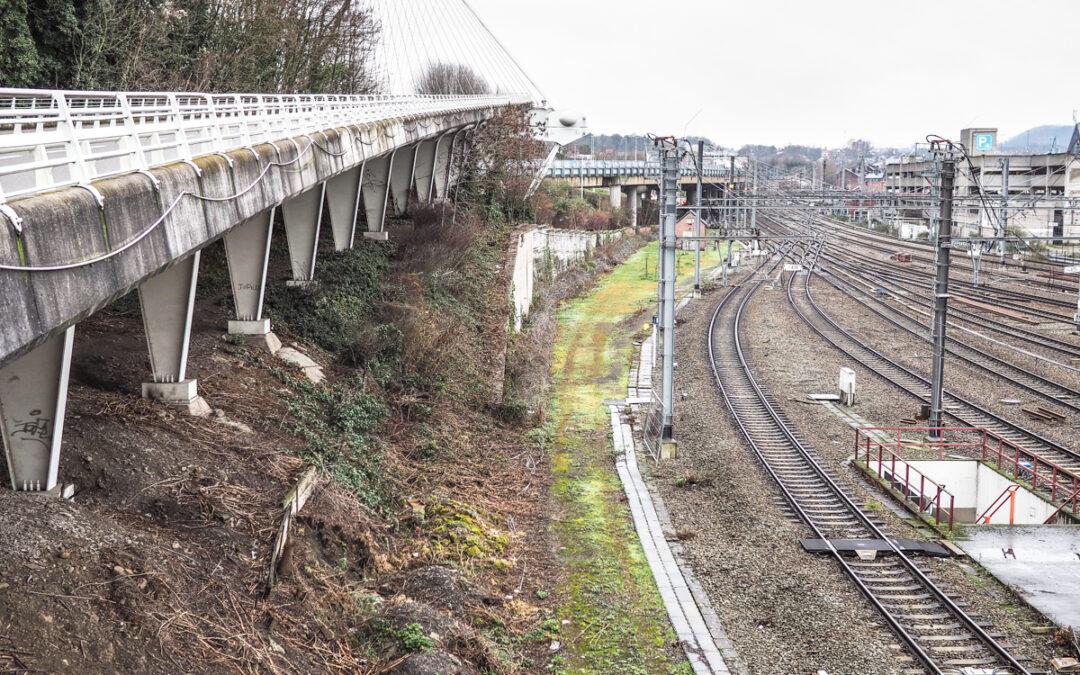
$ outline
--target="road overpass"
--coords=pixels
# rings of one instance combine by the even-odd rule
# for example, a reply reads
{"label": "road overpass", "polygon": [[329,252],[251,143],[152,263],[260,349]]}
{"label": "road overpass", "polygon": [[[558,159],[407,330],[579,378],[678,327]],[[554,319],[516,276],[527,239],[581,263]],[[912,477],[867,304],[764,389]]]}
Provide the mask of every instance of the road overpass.
{"label": "road overpass", "polygon": [[[227,332],[274,347],[279,345],[263,312],[271,234],[278,210],[286,233],[294,287],[313,283],[319,237],[325,223],[338,251],[365,239],[386,240],[385,213],[404,214],[411,198],[422,203],[445,198],[456,181],[455,158],[463,153],[477,127],[502,107],[534,105],[532,95],[468,96],[365,96],[91,92],[0,90],[0,340],[0,428],[13,489],[46,492],[56,487],[70,361],[76,323],[138,288],[151,362],[142,394],[197,415],[210,410],[185,372],[201,249],[223,239],[236,312]],[[564,142],[582,135],[564,123],[547,124],[548,108],[536,108],[531,116],[542,138]]]}
{"label": "road overpass", "polygon": [[[655,196],[660,174],[660,163],[651,161],[578,159],[559,159],[551,162],[544,173],[547,179],[568,181],[583,188],[610,188],[609,197],[612,208],[626,207],[630,212],[631,222],[636,223],[641,200]],[[707,164],[703,169],[703,199],[723,199],[731,187],[740,192],[746,188],[746,177],[737,171],[732,181],[729,166]],[[688,201],[693,202],[697,191],[697,171],[692,163],[684,162],[679,180],[680,189],[686,193]]]}

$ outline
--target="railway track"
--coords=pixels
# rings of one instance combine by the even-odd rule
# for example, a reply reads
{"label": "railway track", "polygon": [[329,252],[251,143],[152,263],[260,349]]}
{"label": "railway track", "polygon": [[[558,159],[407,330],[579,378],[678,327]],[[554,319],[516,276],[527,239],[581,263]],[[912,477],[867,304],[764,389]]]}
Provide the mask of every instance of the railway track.
{"label": "railway track", "polygon": [[[930,381],[885,356],[838,325],[815,301],[811,289],[814,272],[791,279],[787,286],[788,301],[802,321],[828,343],[882,378],[921,401],[929,404],[931,396]],[[942,393],[945,413],[962,425],[986,429],[1009,441],[1056,462],[1060,466],[1071,471],[1080,471],[1080,453],[1064,446],[1018,424],[1005,419],[976,404],[949,391]]]}
{"label": "railway track", "polygon": [[[818,267],[830,273],[822,279],[888,323],[922,340],[931,341],[926,327],[933,312],[931,302],[913,293],[904,286],[887,281],[881,271],[872,268],[849,252],[841,252],[827,242],[822,242],[815,257]],[[1080,391],[995,355],[970,343],[951,335],[947,339],[947,350],[956,357],[994,377],[1011,382],[1015,387],[1072,412],[1080,412]],[[997,332],[1066,354],[1071,358],[1080,353],[1079,347],[1030,331],[1026,334],[1012,327],[1003,328],[990,319],[976,315],[966,315],[966,320],[984,331]],[[876,291],[879,287],[899,302],[921,308],[927,321],[923,322],[878,297]],[[1035,358],[1061,368],[1073,367],[998,340],[999,346],[1015,351],[1026,358]],[[771,221],[772,225],[791,232],[791,227]],[[949,315],[958,314],[954,309]]]}
{"label": "railway track", "polygon": [[[956,287],[953,293],[980,302],[989,302],[1034,316],[1044,320],[1070,325],[1074,323],[1072,312],[1076,305],[1075,294],[1056,293],[1059,297],[1030,293],[1012,289],[982,286],[978,288]],[[891,254],[898,248],[916,248],[924,251],[926,246],[910,244],[906,246],[897,239],[891,248],[880,244],[877,235],[852,231],[848,228],[841,227],[831,220],[824,220],[832,236],[870,250]],[[880,273],[899,282],[918,285],[922,288],[933,282],[934,274],[927,270],[892,266]],[[922,264],[933,265],[933,258],[916,253],[913,258]],[[1030,284],[1031,280],[1015,274],[1007,274],[1008,278],[1015,282]],[[970,265],[966,266],[959,260],[954,260],[953,264],[960,271],[971,273]],[[1065,313],[1034,307],[1035,303],[1066,309]]]}
{"label": "railway track", "polygon": [[[993,272],[1015,281],[1035,286],[1042,286],[1049,291],[1070,293],[1072,289],[1063,288],[1056,283],[1064,281],[1063,266],[1073,263],[1062,260],[1026,260],[1023,265],[1008,258],[1003,261],[997,261],[992,256],[982,261],[983,272]],[[846,239],[853,239],[862,245],[880,252],[893,253],[899,248],[912,252],[913,258],[928,265],[933,263],[935,253],[929,243],[902,239],[823,216],[818,216],[818,220],[827,224],[833,232]],[[965,256],[957,254],[952,262],[955,267],[969,274],[974,272],[970,262]],[[1029,271],[1050,275],[1040,281],[1030,277]]]}
{"label": "railway track", "polygon": [[[997,668],[999,673],[1028,673],[1018,660],[933,582],[915,562],[896,547],[888,533],[868,517],[841,488],[802,441],[773,398],[754,377],[753,370],[740,342],[740,325],[747,303],[762,282],[749,280],[733,287],[716,307],[709,326],[708,354],[719,390],[740,431],[799,518],[828,545],[829,552],[857,588],[880,613],[911,654],[897,656],[896,670],[907,673],[949,673],[966,667]],[[845,559],[829,541],[836,538],[876,539],[888,542],[891,552],[875,560]]]}
{"label": "railway track", "polygon": [[[825,255],[831,262],[873,283],[895,297],[902,298],[906,303],[920,307],[927,313],[932,313],[932,303],[916,291],[927,291],[927,286],[912,288],[912,283],[872,267],[856,255],[833,246],[829,246]],[[1017,339],[1029,344],[1072,358],[1080,358],[1080,345],[1015,325],[1006,325],[987,317],[964,310],[962,306],[949,307],[949,317],[975,326],[982,330]],[[951,321],[950,325],[957,325]]]}
{"label": "railway track", "polygon": [[[950,336],[946,336],[947,351],[968,364],[993,376],[1007,380],[1017,387],[1046,401],[1074,412],[1080,412],[1080,392],[1066,385],[1013,364],[988,352]],[[839,264],[826,254],[830,267],[830,274],[821,278],[886,322],[928,343],[932,342],[925,325],[896,308],[881,301],[867,288],[860,286],[858,282],[867,283],[866,279],[849,267]]]}

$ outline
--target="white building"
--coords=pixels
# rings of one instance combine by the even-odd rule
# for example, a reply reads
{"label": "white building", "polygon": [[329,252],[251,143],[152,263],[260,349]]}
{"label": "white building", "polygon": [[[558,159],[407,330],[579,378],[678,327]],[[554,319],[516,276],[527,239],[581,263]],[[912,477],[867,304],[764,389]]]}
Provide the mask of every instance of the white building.
{"label": "white building", "polygon": [[[968,150],[968,158],[958,157],[956,165],[954,219],[954,233],[966,235],[991,234],[1005,212],[1009,229],[1020,228],[1028,235],[1044,237],[1080,235],[1080,222],[1076,221],[1075,205],[1080,204],[1080,162],[1075,155],[1080,149],[1080,132],[1075,130],[1067,152],[1048,154],[998,154],[997,149],[997,130],[992,128],[963,129],[960,140]],[[891,159],[885,166],[885,193],[901,195],[931,195],[938,180],[936,163],[924,154],[903,156]],[[906,208],[902,205],[892,212],[902,231],[915,231],[929,227],[936,216],[936,209]],[[1008,209],[1003,211],[1003,178],[1007,166]]]}

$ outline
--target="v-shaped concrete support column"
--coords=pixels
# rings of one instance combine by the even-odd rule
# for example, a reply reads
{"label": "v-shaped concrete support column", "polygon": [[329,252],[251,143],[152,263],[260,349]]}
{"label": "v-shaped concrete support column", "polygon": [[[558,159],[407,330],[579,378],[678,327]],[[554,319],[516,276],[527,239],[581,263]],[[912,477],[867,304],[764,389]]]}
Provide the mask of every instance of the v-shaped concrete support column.
{"label": "v-shaped concrete support column", "polygon": [[146,281],[138,288],[150,358],[153,381],[142,384],[142,393],[144,397],[179,406],[191,415],[206,415],[211,409],[197,393],[197,380],[185,379],[193,311],[200,257],[200,251],[192,255]]}
{"label": "v-shaped concrete support column", "polygon": [[314,280],[314,275],[325,187],[324,183],[282,203],[282,208],[293,277],[287,284],[291,286],[307,286]]}
{"label": "v-shaped concrete support column", "polygon": [[26,354],[0,369],[0,427],[12,489],[24,491],[50,491],[56,487],[64,420],[74,331],[74,327],[70,327]]}
{"label": "v-shaped concrete support column", "polygon": [[360,165],[331,178],[326,183],[326,196],[336,252],[352,248],[358,213],[364,164]]}
{"label": "v-shaped concrete support column", "polygon": [[395,212],[399,217],[407,213],[409,197],[413,179],[413,174],[416,145],[410,145],[397,148],[392,155],[390,177],[391,192],[393,197]]}
{"label": "v-shaped concrete support column", "polygon": [[273,352],[280,348],[280,342],[272,333],[269,318],[263,318],[263,310],[274,213],[276,209],[268,209],[248,219],[228,232],[224,238],[226,255],[234,301],[236,319],[228,321],[228,331],[230,335],[248,336],[252,344],[261,344]]}
{"label": "v-shaped concrete support column", "polygon": [[418,200],[422,204],[430,203],[432,196],[432,185],[435,168],[437,137],[419,142],[416,148],[414,164],[414,185]]}
{"label": "v-shaped concrete support column", "polygon": [[447,189],[451,156],[451,150],[455,136],[454,131],[441,135],[436,142],[434,165],[432,179],[431,198],[436,200],[448,198]]}
{"label": "v-shaped concrete support column", "polygon": [[385,230],[385,215],[388,197],[390,179],[391,155],[387,155],[367,160],[362,179],[362,189],[367,227],[364,236],[372,239],[383,240],[387,238]]}

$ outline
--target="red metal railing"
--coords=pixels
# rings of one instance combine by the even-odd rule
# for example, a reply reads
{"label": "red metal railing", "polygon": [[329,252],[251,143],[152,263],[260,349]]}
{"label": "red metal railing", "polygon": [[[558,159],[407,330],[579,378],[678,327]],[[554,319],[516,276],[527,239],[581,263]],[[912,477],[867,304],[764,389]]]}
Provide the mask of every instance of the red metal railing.
{"label": "red metal railing", "polygon": [[[865,436],[867,441],[885,444],[884,436],[894,437],[887,443],[899,455],[907,448],[929,449],[940,459],[944,459],[946,451],[961,451],[966,449],[978,451],[985,445],[988,437],[986,430],[970,427],[863,427],[855,429],[856,447],[860,445],[860,439]],[[960,434],[974,438],[965,442],[957,438]],[[914,438],[904,438],[905,433],[914,434]],[[878,438],[872,439],[869,432],[873,432]],[[931,431],[939,432],[933,437],[929,436]]]}
{"label": "red metal railing", "polygon": [[1080,488],[1072,493],[1072,495],[1066,498],[1042,524],[1050,524],[1065,507],[1069,505],[1071,500],[1074,512],[1075,512],[1077,500],[1080,496]]}
{"label": "red metal railing", "polygon": [[1020,486],[1014,483],[1007,486],[997,498],[977,517],[975,522],[981,522],[985,524],[989,524],[992,518],[1006,503],[1010,503],[1010,511],[1009,524],[1013,526],[1015,518],[1015,495]]}
{"label": "red metal railing", "polygon": [[[870,438],[871,431],[878,436],[896,437],[887,443],[898,456],[906,449],[930,449],[940,458],[944,458],[946,451],[977,456],[984,461],[993,461],[997,468],[1017,480],[1028,484],[1032,490],[1048,492],[1051,503],[1057,504],[1062,500],[1055,516],[1067,507],[1074,515],[1080,514],[1080,474],[994,433],[986,429],[973,427],[866,427],[855,430],[856,457],[865,453],[870,444],[882,444],[886,441]],[[904,439],[905,431],[910,435]]]}
{"label": "red metal railing", "polygon": [[993,459],[998,469],[1011,473],[1015,479],[1028,482],[1034,491],[1044,490],[1049,491],[1051,503],[1058,503],[1059,493],[1064,493],[1064,500],[1057,512],[1068,506],[1073,514],[1077,514],[1080,501],[1080,475],[1013,442],[989,432],[981,454],[983,461]]}
{"label": "red metal railing", "polygon": [[[919,514],[931,513],[938,525],[946,523],[949,529],[953,529],[954,523],[955,496],[942,485],[929,478],[902,458],[898,452],[867,435],[860,444],[860,430],[856,429],[856,460],[862,459],[869,471],[874,471],[880,480],[887,483],[907,501],[917,505]],[[898,434],[897,447],[903,447]],[[876,472],[874,466],[872,461],[876,461]]]}

